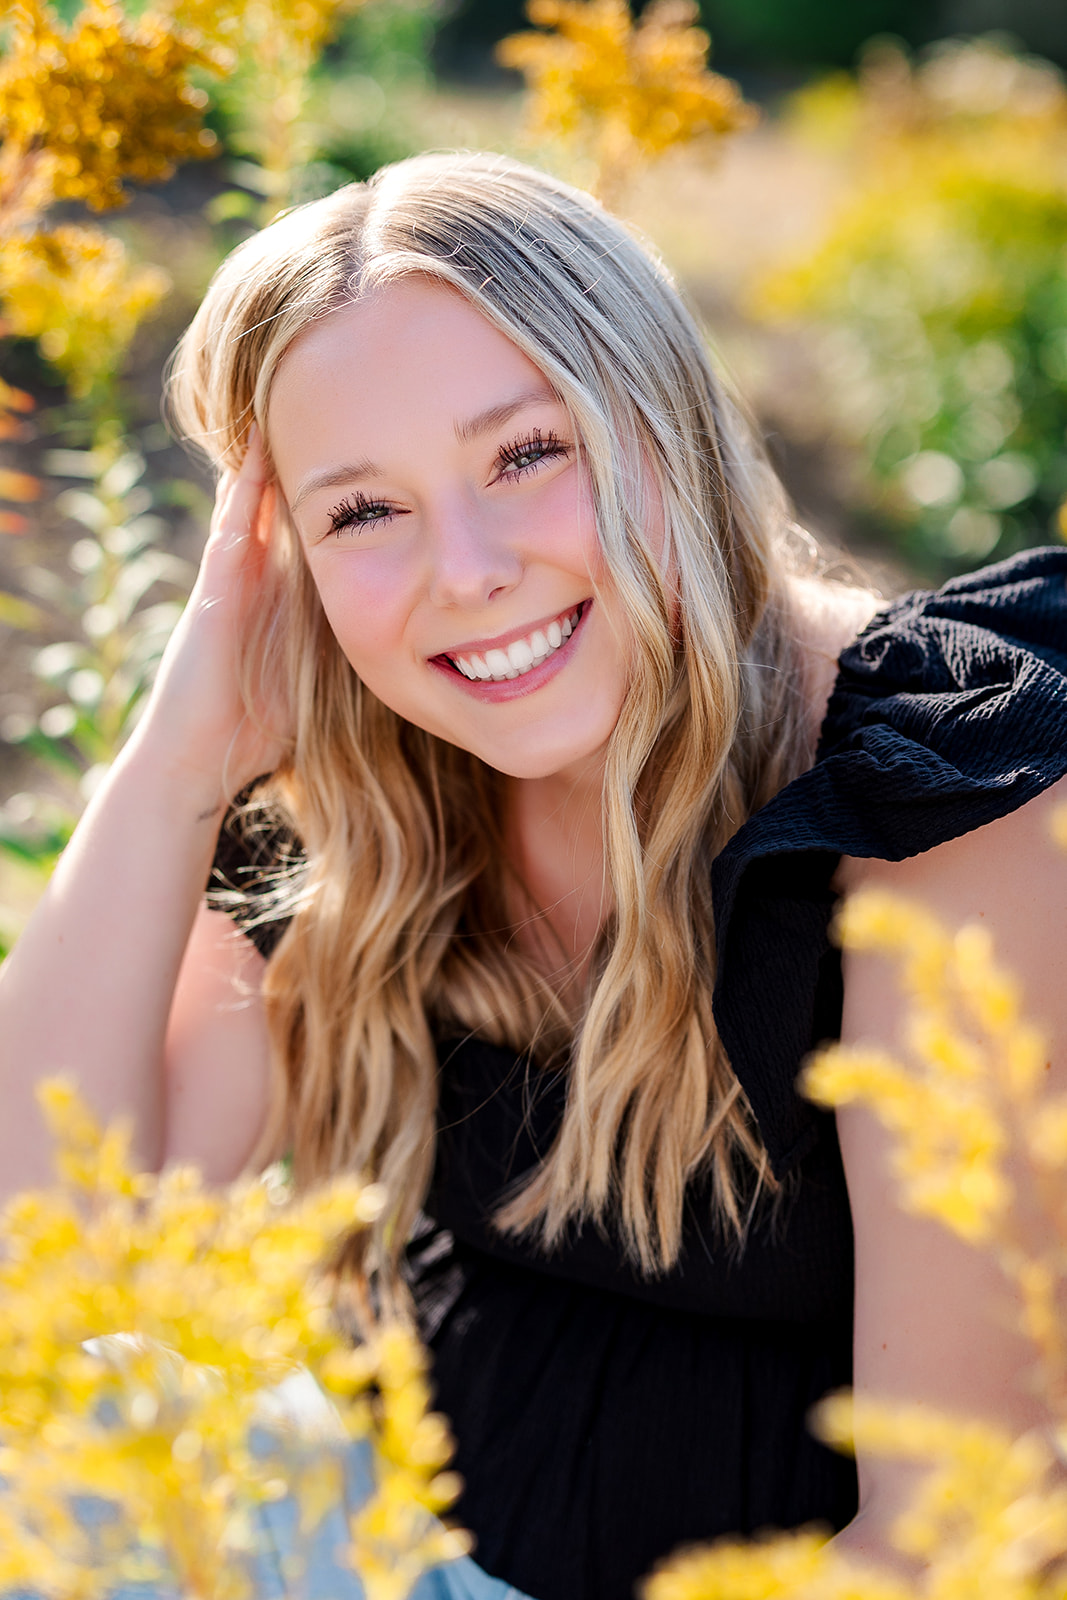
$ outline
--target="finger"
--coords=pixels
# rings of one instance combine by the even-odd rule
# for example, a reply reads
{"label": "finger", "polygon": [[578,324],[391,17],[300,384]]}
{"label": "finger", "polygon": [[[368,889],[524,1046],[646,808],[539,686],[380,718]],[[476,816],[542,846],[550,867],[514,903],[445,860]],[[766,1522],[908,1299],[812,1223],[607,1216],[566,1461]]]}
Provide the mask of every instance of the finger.
{"label": "finger", "polygon": [[226,469],[220,478],[216,494],[216,503],[213,527],[219,542],[226,546],[243,544],[258,529],[266,485],[267,466],[257,439],[252,442],[239,469]]}

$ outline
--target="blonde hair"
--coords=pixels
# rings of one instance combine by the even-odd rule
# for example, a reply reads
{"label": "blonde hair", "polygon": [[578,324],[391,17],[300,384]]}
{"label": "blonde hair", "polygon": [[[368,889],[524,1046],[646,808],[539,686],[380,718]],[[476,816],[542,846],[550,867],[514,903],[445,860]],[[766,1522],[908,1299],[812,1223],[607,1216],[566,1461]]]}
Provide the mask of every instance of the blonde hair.
{"label": "blonde hair", "polygon": [[[246,683],[286,685],[296,707],[296,740],[270,787],[270,800],[303,844],[307,865],[282,901],[293,916],[266,972],[265,993],[276,1061],[276,1096],[262,1151],[290,1142],[300,1182],[349,1166],[372,1172],[389,1190],[388,1222],[378,1241],[380,1264],[394,1264],[432,1176],[436,1098],[435,1032],[469,1033],[567,1067],[567,1107],[552,1151],[497,1216],[501,1228],[537,1231],[548,1247],[576,1220],[613,1221],[632,1257],[649,1273],[673,1264],[680,1248],[684,1190],[695,1173],[711,1172],[715,1212],[727,1234],[743,1237],[753,1195],[774,1183],[744,1096],[718,1042],[711,1007],[715,960],[709,866],[735,829],[812,759],[787,593],[788,521],[781,494],[744,421],[714,376],[700,335],[661,265],[587,194],[499,156],[433,155],[414,158],[282,217],[225,261],[175,356],[171,400],[180,427],[223,465],[239,464],[253,419],[266,437],[271,386],[282,356],[304,328],[375,289],[415,274],[459,292],[544,372],[570,412],[591,481],[600,541],[637,647],[633,679],[607,752],[602,829],[615,911],[602,936],[582,1014],[575,1019],[517,944],[500,945],[510,871],[500,830],[502,779],[477,759],[400,720],[360,683],[331,635],[292,529],[280,532],[275,557],[285,573],[277,615],[261,617],[245,647]],[[663,555],[649,547],[647,510],[653,485],[662,504]]]}

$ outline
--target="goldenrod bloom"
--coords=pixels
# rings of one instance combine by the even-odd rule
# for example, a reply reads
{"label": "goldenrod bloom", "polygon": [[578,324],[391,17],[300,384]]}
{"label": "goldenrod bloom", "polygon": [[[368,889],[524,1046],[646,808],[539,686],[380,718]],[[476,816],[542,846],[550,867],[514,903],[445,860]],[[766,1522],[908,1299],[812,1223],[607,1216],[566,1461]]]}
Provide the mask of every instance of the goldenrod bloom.
{"label": "goldenrod bloom", "polygon": [[662,154],[671,147],[706,135],[723,134],[751,125],[755,118],[734,84],[707,69],[710,37],[695,25],[699,8],[685,0],[653,0],[635,24],[627,0],[528,0],[528,18],[547,32],[513,34],[498,46],[499,61],[524,73],[531,90],[531,131],[535,136],[561,140],[593,153],[602,183]]}
{"label": "goldenrod bloom", "polygon": [[85,394],[97,380],[115,371],[140,321],[156,307],[171,287],[168,275],[156,266],[131,264],[121,241],[98,230],[63,224],[53,230],[13,235],[0,241],[0,293],[11,332],[38,340],[45,356],[65,375],[74,394]]}
{"label": "goldenrod bloom", "polygon": [[[101,1596],[122,1580],[168,1579],[202,1600],[246,1600],[256,1506],[292,1494],[300,1508],[297,1557],[326,1511],[341,1500],[345,1442],[367,1436],[377,1445],[378,1483],[369,1503],[351,1522],[368,1600],[401,1600],[426,1565],[459,1554],[466,1544],[434,1519],[455,1498],[456,1482],[444,1471],[451,1445],[443,1421],[429,1414],[424,1356],[408,1329],[384,1328],[357,1350],[341,1344],[321,1263],[329,1243],[380,1209],[380,1193],[347,1179],[295,1200],[277,1181],[247,1181],[222,1192],[206,1190],[193,1169],[175,1168],[157,1176],[133,1171],[122,1126],[102,1132],[69,1084],[54,1081],[42,1091],[42,1103],[58,1140],[59,1188],[14,1197],[0,1224],[0,1586],[24,1584],[52,1598]],[[276,1386],[301,1372],[319,1376],[333,1403],[299,1426],[269,1403]],[[103,1522],[87,1530],[70,1498],[91,1494],[109,1508]],[[268,1428],[262,1448],[250,1449],[250,1427]]]}
{"label": "goldenrod bloom", "polygon": [[81,201],[98,211],[124,203],[126,181],[149,183],[167,178],[181,162],[214,153],[215,137],[202,123],[207,96],[190,82],[189,73],[195,67],[221,71],[228,63],[151,10],[132,20],[114,0],[92,0],[68,31],[42,0],[19,0],[13,7],[10,49],[0,64],[0,132],[11,151],[44,152],[52,158],[50,181],[55,199]]}

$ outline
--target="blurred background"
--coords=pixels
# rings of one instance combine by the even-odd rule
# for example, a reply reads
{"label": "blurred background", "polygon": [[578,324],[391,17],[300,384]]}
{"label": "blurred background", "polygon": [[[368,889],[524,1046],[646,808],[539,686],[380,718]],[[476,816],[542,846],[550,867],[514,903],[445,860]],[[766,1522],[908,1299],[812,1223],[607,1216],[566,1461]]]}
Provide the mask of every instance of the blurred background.
{"label": "blurred background", "polygon": [[93,786],[127,733],[190,582],[210,511],[210,475],[169,436],[160,409],[166,358],[223,254],[278,211],[424,147],[486,148],[515,154],[595,188],[662,253],[705,323],[713,346],[754,415],[803,523],[823,544],[832,565],[896,593],[1066,535],[1067,512],[1067,8],[1035,0],[653,0],[421,0],[168,0],[154,8],[95,0],[89,7],[24,0],[0,33],[0,908],[0,949],[16,934]]}

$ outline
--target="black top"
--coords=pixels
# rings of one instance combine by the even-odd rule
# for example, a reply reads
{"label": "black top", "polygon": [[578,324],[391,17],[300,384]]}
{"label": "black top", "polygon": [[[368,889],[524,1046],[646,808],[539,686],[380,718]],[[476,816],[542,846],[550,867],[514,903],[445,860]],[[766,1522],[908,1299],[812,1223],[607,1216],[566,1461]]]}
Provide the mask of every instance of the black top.
{"label": "black top", "polygon": [[[465,1491],[457,1513],[475,1531],[479,1564],[538,1600],[630,1600],[636,1580],[679,1544],[817,1520],[841,1527],[855,1511],[854,1465],[813,1442],[804,1425],[810,1404],[851,1377],[852,1228],[833,1120],[796,1096],[793,1080],[807,1051],[840,1032],[841,962],[827,935],[839,855],[901,860],[988,823],[1030,800],[1067,771],[1067,549],[1033,551],[886,607],[842,655],[814,765],[743,826],[713,864],[718,963],[716,1022],[784,1190],[780,1205],[759,1218],[740,1259],[715,1236],[701,1184],[688,1193],[682,1256],[673,1271],[649,1280],[629,1266],[616,1242],[586,1227],[551,1255],[497,1234],[488,1220],[502,1192],[549,1148],[562,1111],[566,1083],[479,1039],[442,1040],[438,1156],[425,1225],[409,1251],[413,1285],[433,1357],[438,1403],[453,1421]],[[231,842],[219,850],[231,883],[239,869]],[[276,926],[250,930],[268,952]]]}

